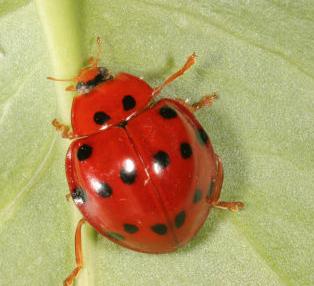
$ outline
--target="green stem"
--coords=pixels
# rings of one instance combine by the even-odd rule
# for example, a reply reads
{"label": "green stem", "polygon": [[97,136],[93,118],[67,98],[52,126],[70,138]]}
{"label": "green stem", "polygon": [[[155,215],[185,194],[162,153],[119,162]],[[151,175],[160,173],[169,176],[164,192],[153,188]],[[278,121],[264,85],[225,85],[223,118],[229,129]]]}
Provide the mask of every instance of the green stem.
{"label": "green stem", "polygon": [[[44,33],[46,36],[50,56],[55,74],[53,76],[63,79],[71,78],[77,75],[79,70],[82,66],[82,55],[80,39],[79,18],[79,8],[75,1],[67,0],[36,0],[38,12],[44,29]],[[70,114],[72,98],[71,93],[65,91],[64,89],[67,85],[71,85],[71,82],[67,83],[61,82],[56,82],[58,106],[60,119],[66,123],[70,123]]]}
{"label": "green stem", "polygon": [[[70,0],[36,0],[37,9],[44,31],[48,45],[49,52],[54,72],[54,77],[64,79],[71,78],[77,75],[83,63],[82,58],[82,54],[80,38],[79,11],[78,2]],[[93,275],[91,275],[93,266],[92,259],[95,240],[95,233],[89,226],[84,226],[82,234],[84,267],[74,285],[80,286],[94,285]],[[56,82],[56,89],[58,109],[58,116],[61,121],[66,124],[70,124],[70,115],[73,93],[65,91],[65,87],[73,83]],[[73,209],[73,226],[78,222],[81,216],[74,206]],[[63,144],[63,153],[64,155],[68,144]],[[72,260],[71,267],[74,268],[75,259]],[[74,237],[74,226],[71,233]],[[72,248],[74,252],[74,239]]]}

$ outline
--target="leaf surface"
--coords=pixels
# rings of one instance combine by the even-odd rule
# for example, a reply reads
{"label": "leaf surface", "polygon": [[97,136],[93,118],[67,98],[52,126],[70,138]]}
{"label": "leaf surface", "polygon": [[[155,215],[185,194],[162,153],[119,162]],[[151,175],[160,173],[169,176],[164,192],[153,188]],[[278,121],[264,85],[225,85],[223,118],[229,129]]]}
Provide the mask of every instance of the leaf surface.
{"label": "leaf surface", "polygon": [[216,151],[223,159],[225,170],[225,181],[222,196],[222,200],[240,200],[246,203],[246,209],[236,214],[214,210],[202,229],[189,245],[174,253],[162,255],[141,254],[121,248],[85,227],[84,236],[84,252],[86,266],[76,284],[81,286],[140,285],[314,285],[314,249],[313,171],[314,163],[314,100],[314,4],[310,1],[189,1],[156,1],[128,0],[104,1],[96,0],[74,1],[0,1],[0,154],[1,158],[0,171],[0,285],[60,285],[74,266],[74,231],[79,215],[64,196],[68,192],[64,171],[64,158],[67,145],[53,130],[49,122],[57,116],[68,123],[72,95],[63,91],[65,85],[47,81],[46,76],[73,77],[89,56],[96,53],[95,40],[99,35],[103,42],[102,63],[114,73],[125,71],[143,77],[151,86],[156,86],[169,74],[179,68],[190,53],[194,51],[198,54],[197,64],[186,74],[163,92],[163,96],[188,99],[192,102],[214,90],[219,92],[220,98],[211,108],[198,111],[197,116],[209,134]]}

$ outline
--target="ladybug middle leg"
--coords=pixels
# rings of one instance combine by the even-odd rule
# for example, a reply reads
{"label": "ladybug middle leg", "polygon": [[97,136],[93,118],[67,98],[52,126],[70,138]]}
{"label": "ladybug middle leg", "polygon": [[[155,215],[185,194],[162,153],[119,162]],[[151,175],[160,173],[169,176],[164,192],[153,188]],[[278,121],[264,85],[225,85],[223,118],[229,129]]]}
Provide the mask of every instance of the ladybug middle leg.
{"label": "ladybug middle leg", "polygon": [[68,286],[72,285],[75,278],[77,277],[83,266],[82,246],[81,238],[81,234],[82,226],[85,222],[85,219],[82,218],[78,223],[75,234],[75,250],[76,262],[76,266],[71,273],[64,281],[64,286]]}
{"label": "ladybug middle leg", "polygon": [[[165,87],[170,84],[179,77],[183,75],[196,61],[196,55],[197,54],[193,53],[187,59],[184,65],[176,72],[168,77],[162,84],[155,88],[154,87],[153,96],[157,96],[162,90]],[[192,104],[190,104],[184,101],[185,100],[177,99],[177,100],[187,107],[191,112],[194,112],[201,108],[206,106],[210,106],[213,104],[214,100],[218,98],[218,94],[216,92],[213,92],[213,93],[202,97],[199,101]]]}
{"label": "ladybug middle leg", "polygon": [[223,167],[222,162],[219,156],[215,155],[216,156],[217,168],[217,176],[215,182],[213,186],[213,191],[210,197],[207,202],[212,206],[216,208],[225,209],[236,212],[237,211],[242,208],[244,208],[244,204],[241,202],[231,202],[219,201],[219,199],[222,187],[223,181]]}
{"label": "ladybug middle leg", "polygon": [[200,100],[192,104],[188,104],[192,112],[194,112],[206,106],[211,106],[218,97],[218,96],[217,92],[214,92],[210,94],[202,97]]}
{"label": "ladybug middle leg", "polygon": [[191,104],[181,99],[177,98],[175,99],[178,101],[182,104],[193,113],[202,108],[207,106],[207,107],[211,106],[218,97],[218,96],[217,92],[213,92],[213,93],[202,97],[199,101],[196,102]]}

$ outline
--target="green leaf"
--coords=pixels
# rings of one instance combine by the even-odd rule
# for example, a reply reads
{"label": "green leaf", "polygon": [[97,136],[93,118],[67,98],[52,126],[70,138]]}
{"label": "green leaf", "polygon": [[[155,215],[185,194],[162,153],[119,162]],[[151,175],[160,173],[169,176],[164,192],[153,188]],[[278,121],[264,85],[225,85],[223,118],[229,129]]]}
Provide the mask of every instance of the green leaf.
{"label": "green leaf", "polygon": [[197,117],[209,133],[216,151],[223,159],[225,170],[225,181],[222,196],[222,200],[240,200],[246,202],[246,208],[238,214],[214,210],[205,225],[191,243],[174,253],[162,255],[141,254],[121,248],[97,234],[85,225],[83,234],[85,266],[76,284],[81,286],[142,285],[313,285],[314,249],[313,171],[314,167],[314,79],[314,6],[312,1],[188,1],[135,1],[123,0],[107,1],[93,0],[77,1],[63,0],[11,1],[0,1],[0,154],[1,158],[0,173],[0,285],[60,285],[74,267],[74,229],[80,216],[64,195],[68,192],[64,171],[64,157],[68,143],[57,135],[49,123],[55,116],[69,123],[72,94],[64,91],[64,84],[47,81],[46,76],[65,78],[75,76],[82,65],[96,51],[95,38],[100,35],[103,43],[102,63],[113,72],[126,71],[142,77],[154,87],[181,66],[191,52],[196,51],[199,61],[190,71],[163,92],[163,96],[176,97],[193,101],[214,90],[219,91],[220,98],[211,108],[198,111]]}

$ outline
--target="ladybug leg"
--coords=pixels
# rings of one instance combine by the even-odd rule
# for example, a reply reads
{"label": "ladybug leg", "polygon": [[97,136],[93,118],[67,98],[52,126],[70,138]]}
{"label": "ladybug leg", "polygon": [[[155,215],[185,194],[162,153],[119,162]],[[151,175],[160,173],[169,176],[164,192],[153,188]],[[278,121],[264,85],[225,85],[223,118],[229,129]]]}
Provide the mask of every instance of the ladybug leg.
{"label": "ladybug leg", "polygon": [[67,193],[69,194],[65,194],[67,195],[65,196],[67,201],[69,201],[71,197],[71,193]]}
{"label": "ladybug leg", "polygon": [[218,97],[218,94],[216,92],[213,92],[213,93],[202,97],[200,100],[190,105],[191,110],[194,112],[202,108],[202,107],[209,106],[207,107],[211,106]]}
{"label": "ladybug leg", "polygon": [[68,286],[72,285],[75,278],[77,277],[83,266],[82,246],[81,237],[81,232],[82,226],[85,222],[85,219],[82,218],[78,223],[75,234],[75,250],[76,262],[76,266],[69,276],[64,280],[64,286]]}
{"label": "ladybug leg", "polygon": [[217,204],[213,205],[215,208],[229,210],[233,212],[236,212],[243,208],[244,208],[244,204],[241,202],[229,202],[219,201],[221,202],[217,202]]}
{"label": "ladybug leg", "polygon": [[153,96],[158,95],[164,87],[168,85],[172,82],[177,78],[184,74],[195,62],[196,58],[196,54],[194,53],[187,58],[187,59],[185,63],[182,68],[170,76],[159,86],[155,88],[154,87]]}
{"label": "ladybug leg", "polygon": [[63,124],[56,119],[55,119],[51,122],[52,124],[60,134],[61,134],[62,138],[73,139],[76,137],[70,129],[70,127],[64,124]]}
{"label": "ladybug leg", "polygon": [[223,209],[227,209],[231,211],[235,212],[242,208],[244,208],[244,204],[241,202],[231,202],[219,201],[220,196],[223,183],[223,165],[221,160],[219,156],[217,155],[216,154],[217,170],[217,176],[215,182],[213,191],[208,201],[209,204],[216,208]]}
{"label": "ladybug leg", "polygon": [[203,107],[207,106],[207,107],[211,106],[218,97],[218,95],[216,92],[212,92],[214,93],[202,97],[199,101],[196,102],[191,104],[179,98],[176,98],[177,102],[178,101],[191,111],[193,113],[202,108]]}

